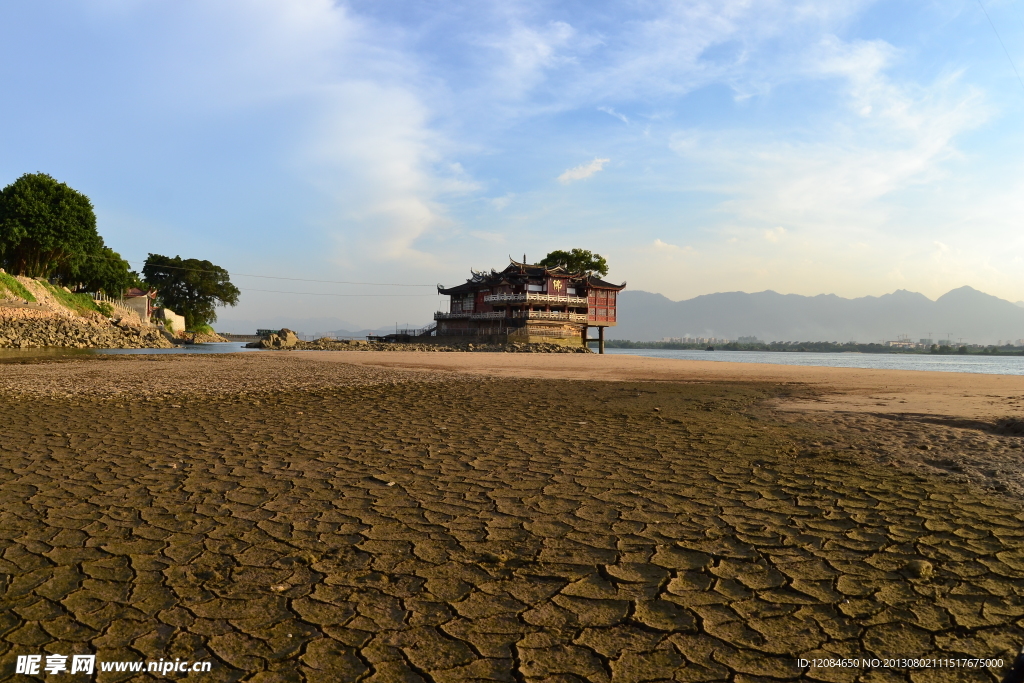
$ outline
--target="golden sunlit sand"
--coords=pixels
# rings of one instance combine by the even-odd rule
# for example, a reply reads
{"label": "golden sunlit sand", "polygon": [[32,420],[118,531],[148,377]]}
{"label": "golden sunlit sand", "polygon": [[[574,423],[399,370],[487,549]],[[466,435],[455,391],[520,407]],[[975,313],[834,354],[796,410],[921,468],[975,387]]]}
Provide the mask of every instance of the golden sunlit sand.
{"label": "golden sunlit sand", "polygon": [[486,376],[627,381],[751,381],[783,384],[794,383],[816,390],[813,399],[793,400],[787,407],[823,410],[920,413],[984,419],[1006,416],[1024,417],[1024,376],[825,367],[679,360],[620,354],[595,355],[572,355],[473,353],[448,354],[359,352],[348,355],[313,351],[295,355],[321,362],[338,362],[386,368],[421,370],[442,370]]}

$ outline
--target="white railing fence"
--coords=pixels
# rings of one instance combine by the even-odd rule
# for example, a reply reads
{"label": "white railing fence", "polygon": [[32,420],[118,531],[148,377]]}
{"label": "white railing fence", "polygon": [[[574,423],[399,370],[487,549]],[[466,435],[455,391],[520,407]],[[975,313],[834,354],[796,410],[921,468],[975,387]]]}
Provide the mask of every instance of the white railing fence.
{"label": "white railing fence", "polygon": [[514,319],[539,319],[562,320],[577,322],[584,322],[588,319],[586,314],[552,311],[512,311],[512,315],[508,316],[504,311],[481,313],[455,313],[437,312],[434,316],[435,320],[470,319],[474,320],[487,319],[503,319],[507,317]]}
{"label": "white railing fence", "polygon": [[138,312],[125,304],[124,300],[120,298],[116,299],[107,295],[102,292],[96,292],[91,294],[94,301],[108,304],[116,311],[125,316],[140,318]]}
{"label": "white railing fence", "polygon": [[535,293],[527,293],[525,294],[497,294],[485,295],[483,298],[484,302],[522,302],[526,301],[533,302],[560,303],[574,305],[587,305],[587,297],[579,297],[563,295],[555,295]]}

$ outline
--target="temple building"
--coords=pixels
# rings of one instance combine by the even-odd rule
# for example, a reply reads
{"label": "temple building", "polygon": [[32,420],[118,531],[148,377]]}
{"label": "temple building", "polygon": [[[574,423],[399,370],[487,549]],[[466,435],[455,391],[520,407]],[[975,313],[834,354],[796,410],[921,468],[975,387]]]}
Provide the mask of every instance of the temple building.
{"label": "temple building", "polygon": [[544,342],[584,344],[590,327],[598,327],[600,352],[604,350],[604,327],[617,325],[617,295],[627,284],[615,285],[588,273],[571,273],[561,266],[552,268],[511,261],[503,271],[475,272],[465,283],[449,288],[438,286],[439,294],[450,296],[449,311],[435,313],[437,337],[469,336],[476,337],[506,337],[509,341]]}

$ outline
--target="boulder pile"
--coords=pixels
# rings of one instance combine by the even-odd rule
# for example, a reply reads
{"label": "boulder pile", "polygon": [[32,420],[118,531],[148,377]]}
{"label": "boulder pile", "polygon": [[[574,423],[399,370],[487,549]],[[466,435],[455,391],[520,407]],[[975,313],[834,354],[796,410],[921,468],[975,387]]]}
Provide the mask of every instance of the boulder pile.
{"label": "boulder pile", "polygon": [[280,349],[300,348],[295,345],[301,343],[296,334],[291,330],[287,328],[282,328],[278,334],[271,334],[267,337],[257,342],[252,342],[246,345],[247,348]]}
{"label": "boulder pile", "polygon": [[64,347],[69,348],[170,348],[174,346],[159,330],[106,319],[98,315],[91,318],[56,314],[50,311],[19,308],[0,308],[0,348]]}
{"label": "boulder pile", "polygon": [[[33,300],[15,293],[8,279],[8,285],[0,288],[0,348],[31,348],[52,347],[75,348],[171,348],[175,345],[160,329],[147,326],[134,314],[127,316],[115,313],[113,318],[98,310],[88,310],[80,306],[72,307],[58,297],[56,290],[35,279],[16,276],[17,283],[26,290]],[[65,286],[64,291],[71,294]]]}
{"label": "boulder pile", "polygon": [[188,331],[175,335],[182,341],[188,344],[212,343],[225,342],[231,341],[215,333],[208,333]]}

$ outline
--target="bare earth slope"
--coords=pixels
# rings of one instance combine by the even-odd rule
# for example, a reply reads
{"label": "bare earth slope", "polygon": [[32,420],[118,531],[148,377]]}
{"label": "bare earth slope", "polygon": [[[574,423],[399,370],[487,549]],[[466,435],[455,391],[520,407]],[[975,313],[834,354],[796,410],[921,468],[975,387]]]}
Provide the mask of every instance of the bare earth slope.
{"label": "bare earth slope", "polygon": [[[387,353],[389,368],[363,354],[294,352],[149,360],[132,357],[0,367],[0,574],[0,647],[5,668],[21,653],[95,653],[102,660],[210,659],[214,669],[201,680],[410,681],[521,681],[998,680],[1024,637],[1024,511],[1017,497],[899,465],[880,468],[857,434],[809,421],[810,412],[781,412],[772,406],[814,396],[825,384],[801,385],[796,377],[742,381],[691,371],[690,377],[636,377],[618,360],[559,369],[543,356],[516,356],[521,365],[451,374]],[[800,667],[796,657],[1002,658],[990,668]],[[458,354],[458,371],[504,362],[498,354]],[[599,381],[529,377],[584,372]]]}

